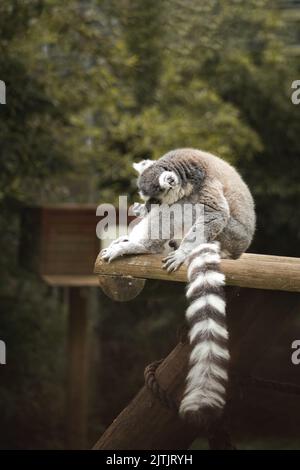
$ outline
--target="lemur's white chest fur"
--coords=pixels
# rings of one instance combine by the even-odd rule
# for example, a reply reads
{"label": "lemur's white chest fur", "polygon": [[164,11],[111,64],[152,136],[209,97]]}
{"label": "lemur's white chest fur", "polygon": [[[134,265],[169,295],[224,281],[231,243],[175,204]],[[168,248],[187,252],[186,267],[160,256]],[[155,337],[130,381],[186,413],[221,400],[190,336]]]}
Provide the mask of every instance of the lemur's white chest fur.
{"label": "lemur's white chest fur", "polygon": [[[172,250],[168,242],[175,239],[177,246],[191,229],[196,222],[204,224],[204,212],[202,204],[190,204],[185,196],[174,203],[163,202],[162,204],[153,204],[150,211],[145,210],[144,206],[140,206],[139,210],[142,212],[142,219],[132,230],[130,234],[130,240],[138,243],[141,240],[150,240],[159,242],[164,242],[164,248],[163,253],[166,254]],[[203,231],[201,241],[199,238],[199,243],[205,241]]]}

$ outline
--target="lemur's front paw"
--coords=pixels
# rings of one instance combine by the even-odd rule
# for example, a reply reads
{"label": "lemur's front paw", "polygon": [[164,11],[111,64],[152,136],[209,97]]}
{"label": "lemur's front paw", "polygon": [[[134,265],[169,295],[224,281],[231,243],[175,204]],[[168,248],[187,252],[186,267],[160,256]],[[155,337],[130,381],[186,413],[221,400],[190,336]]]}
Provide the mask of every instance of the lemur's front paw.
{"label": "lemur's front paw", "polygon": [[100,255],[102,260],[106,261],[109,263],[114,259],[122,255],[120,248],[118,245],[113,245],[101,251]]}
{"label": "lemur's front paw", "polygon": [[123,237],[123,240],[120,239],[113,241],[109,247],[102,250],[101,249],[100,255],[101,259],[108,262],[109,263],[113,260],[125,254],[126,250],[125,248],[129,241],[127,237]]}
{"label": "lemur's front paw", "polygon": [[106,258],[113,248],[115,246],[119,244],[124,242],[128,242],[129,240],[128,236],[122,236],[113,241],[111,243],[108,247],[101,250],[100,253],[100,257],[105,260],[106,260]]}
{"label": "lemur's front paw", "polygon": [[172,272],[177,270],[184,262],[186,258],[186,254],[182,251],[179,249],[175,250],[177,251],[172,252],[166,257],[162,260],[163,264],[163,269],[165,269],[169,272]]}

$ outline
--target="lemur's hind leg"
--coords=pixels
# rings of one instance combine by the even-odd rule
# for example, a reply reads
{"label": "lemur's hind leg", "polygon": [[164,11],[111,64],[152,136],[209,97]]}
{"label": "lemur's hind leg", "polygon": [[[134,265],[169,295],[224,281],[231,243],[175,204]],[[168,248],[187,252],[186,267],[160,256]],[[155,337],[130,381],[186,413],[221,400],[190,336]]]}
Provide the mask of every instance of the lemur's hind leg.
{"label": "lemur's hind leg", "polygon": [[228,220],[228,213],[223,210],[215,210],[210,207],[204,207],[204,212],[203,217],[200,217],[184,237],[179,247],[176,251],[172,252],[166,257],[163,260],[163,268],[170,272],[177,270],[186,260],[194,248],[203,243],[209,243],[217,239],[218,236],[222,231],[226,225]]}
{"label": "lemur's hind leg", "polygon": [[248,233],[247,229],[242,224],[232,217],[230,217],[226,226],[217,238],[221,245],[221,257],[226,258],[237,259],[246,251],[250,244],[252,239],[252,234]]}

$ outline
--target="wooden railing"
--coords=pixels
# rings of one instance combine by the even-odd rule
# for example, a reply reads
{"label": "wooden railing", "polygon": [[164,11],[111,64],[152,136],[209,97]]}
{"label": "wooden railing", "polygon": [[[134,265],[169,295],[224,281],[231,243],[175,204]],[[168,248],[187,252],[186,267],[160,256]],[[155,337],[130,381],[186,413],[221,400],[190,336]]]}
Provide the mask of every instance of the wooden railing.
{"label": "wooden railing", "polygon": [[[280,290],[292,292],[300,292],[300,259],[298,258],[251,254],[244,254],[239,260],[222,260],[221,267],[226,276],[226,285],[261,289]],[[99,255],[96,261],[94,272],[99,275],[120,276],[131,276],[135,278],[169,280],[173,281],[186,282],[186,267],[182,266],[179,270],[171,274],[162,269],[161,255],[142,255],[140,256],[128,257],[120,258],[109,264],[101,260]]]}

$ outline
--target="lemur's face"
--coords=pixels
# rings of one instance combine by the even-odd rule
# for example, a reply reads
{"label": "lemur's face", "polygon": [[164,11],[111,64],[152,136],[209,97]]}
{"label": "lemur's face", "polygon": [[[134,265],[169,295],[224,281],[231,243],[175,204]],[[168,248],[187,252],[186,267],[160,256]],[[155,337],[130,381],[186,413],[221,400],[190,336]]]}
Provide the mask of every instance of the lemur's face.
{"label": "lemur's face", "polygon": [[178,200],[178,195],[180,187],[180,182],[179,178],[175,172],[165,170],[158,165],[153,164],[141,172],[137,183],[140,195],[146,202],[150,200],[156,203],[172,203]]}

